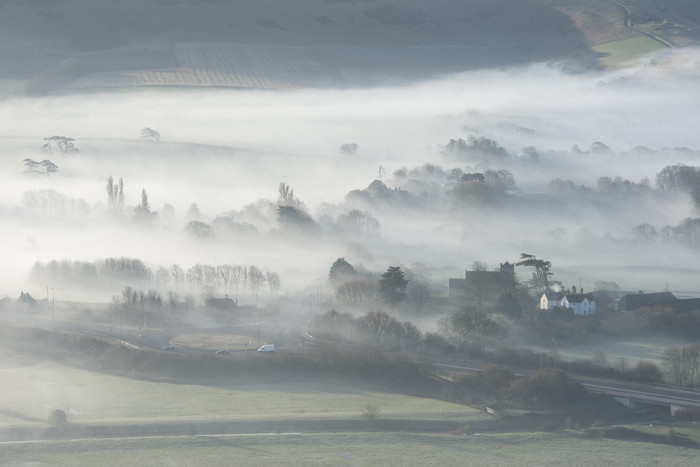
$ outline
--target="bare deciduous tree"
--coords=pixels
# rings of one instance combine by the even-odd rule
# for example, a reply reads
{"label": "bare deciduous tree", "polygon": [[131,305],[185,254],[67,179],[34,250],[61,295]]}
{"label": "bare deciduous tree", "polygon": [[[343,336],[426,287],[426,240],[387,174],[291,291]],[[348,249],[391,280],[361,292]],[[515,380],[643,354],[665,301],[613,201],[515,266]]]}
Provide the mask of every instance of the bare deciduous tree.
{"label": "bare deciduous tree", "polygon": [[369,431],[374,431],[375,425],[376,420],[380,413],[380,410],[378,406],[368,403],[363,407],[362,413],[363,411],[363,416],[367,419],[368,423],[368,427]]}
{"label": "bare deciduous tree", "polygon": [[258,303],[258,294],[259,290],[262,286],[265,281],[265,276],[260,268],[253,265],[248,268],[248,283],[251,291],[254,292],[256,307]]}
{"label": "bare deciduous tree", "polygon": [[280,275],[275,272],[266,272],[266,280],[268,285],[270,289],[271,298],[274,293],[280,289],[281,283]]}

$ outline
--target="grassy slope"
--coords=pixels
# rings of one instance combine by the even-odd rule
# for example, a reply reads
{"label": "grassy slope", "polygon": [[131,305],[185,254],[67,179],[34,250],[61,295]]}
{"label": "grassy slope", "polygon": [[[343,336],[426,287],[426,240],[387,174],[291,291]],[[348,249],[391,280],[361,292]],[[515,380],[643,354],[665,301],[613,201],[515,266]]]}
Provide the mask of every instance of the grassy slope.
{"label": "grassy slope", "polygon": [[[492,435],[365,433],[337,433],[286,435],[214,437],[206,436],[113,440],[85,440],[3,445],[0,451],[0,461],[12,465],[16,463],[39,462],[54,465],[178,465],[199,466],[222,465],[399,465],[414,466],[437,465],[566,465],[577,466],[600,465],[630,466],[665,465],[696,465],[697,450],[655,444],[595,439],[588,439],[578,432],[559,432],[555,433],[523,433]],[[684,431],[698,436],[697,430],[685,429]]]}

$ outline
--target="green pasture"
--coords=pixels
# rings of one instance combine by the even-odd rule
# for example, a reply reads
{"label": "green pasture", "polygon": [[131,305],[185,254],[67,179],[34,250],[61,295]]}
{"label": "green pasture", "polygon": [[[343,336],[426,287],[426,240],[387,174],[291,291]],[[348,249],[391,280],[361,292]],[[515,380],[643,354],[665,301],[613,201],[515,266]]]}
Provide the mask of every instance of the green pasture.
{"label": "green pasture", "polygon": [[611,42],[593,47],[594,51],[600,54],[599,63],[606,68],[617,68],[639,59],[645,55],[665,49],[662,44],[646,36],[640,36],[634,38]]}
{"label": "green pasture", "polygon": [[[65,411],[71,424],[108,425],[169,424],[178,423],[265,422],[284,423],[296,421],[322,422],[327,421],[347,420],[353,423],[363,420],[362,410],[368,404],[376,406],[381,410],[380,419],[402,420],[410,423],[424,421],[461,423],[490,418],[484,413],[461,405],[423,398],[383,392],[358,386],[352,387],[332,381],[256,385],[246,384],[245,380],[231,374],[231,386],[211,386],[192,384],[174,384],[150,382],[81,370],[52,362],[24,361],[13,366],[7,364],[0,366],[0,410],[0,427],[25,426],[43,422],[54,408]],[[255,353],[248,358],[262,358]]]}
{"label": "green pasture", "polygon": [[3,443],[0,447],[0,464],[5,465],[138,465],[142,466],[169,465],[203,466],[222,465],[387,466],[402,465],[406,466],[461,465],[496,466],[528,465],[549,466],[582,466],[599,465],[616,466],[697,465],[698,450],[659,444],[591,438],[576,430],[549,433],[468,434],[362,433],[320,433],[218,436],[195,436],[78,440],[31,443]]}

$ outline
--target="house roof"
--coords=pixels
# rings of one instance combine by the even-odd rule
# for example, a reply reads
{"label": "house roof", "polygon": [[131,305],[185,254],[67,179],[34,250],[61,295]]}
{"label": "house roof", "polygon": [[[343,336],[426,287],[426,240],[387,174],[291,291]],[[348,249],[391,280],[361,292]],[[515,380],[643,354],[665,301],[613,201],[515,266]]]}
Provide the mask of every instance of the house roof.
{"label": "house roof", "polygon": [[676,312],[682,312],[680,313],[689,312],[700,310],[700,298],[691,298],[689,299],[679,299],[673,304],[673,308],[674,308]]}
{"label": "house roof", "polygon": [[649,307],[659,305],[672,305],[679,300],[670,292],[659,292],[661,293],[639,294],[631,294],[623,296],[620,300],[619,305],[620,309],[629,311],[638,309],[644,307]]}
{"label": "house roof", "polygon": [[569,294],[565,296],[568,302],[571,303],[582,303],[586,298],[590,302],[594,301],[592,296],[589,294]]}
{"label": "house roof", "polygon": [[547,289],[546,289],[543,294],[547,299],[549,301],[555,300],[556,301],[560,301],[563,297],[562,293],[551,291],[553,290]]}

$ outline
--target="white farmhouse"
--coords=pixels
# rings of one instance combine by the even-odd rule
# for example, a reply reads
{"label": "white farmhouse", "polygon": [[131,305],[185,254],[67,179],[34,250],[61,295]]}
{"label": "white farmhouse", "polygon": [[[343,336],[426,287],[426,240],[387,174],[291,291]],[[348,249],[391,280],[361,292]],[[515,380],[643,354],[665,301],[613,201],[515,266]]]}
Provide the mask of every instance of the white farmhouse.
{"label": "white farmhouse", "polygon": [[542,295],[540,299],[540,309],[545,310],[551,310],[562,306],[561,301],[564,296],[560,293],[547,289]]}
{"label": "white farmhouse", "polygon": [[596,304],[593,298],[590,294],[570,294],[563,296],[560,303],[562,308],[571,308],[576,316],[587,316],[596,312]]}

